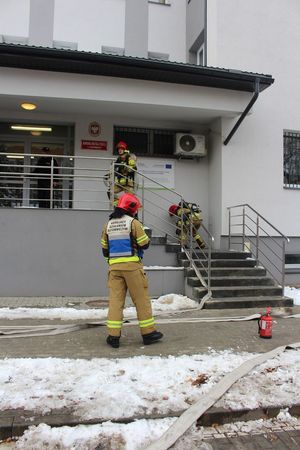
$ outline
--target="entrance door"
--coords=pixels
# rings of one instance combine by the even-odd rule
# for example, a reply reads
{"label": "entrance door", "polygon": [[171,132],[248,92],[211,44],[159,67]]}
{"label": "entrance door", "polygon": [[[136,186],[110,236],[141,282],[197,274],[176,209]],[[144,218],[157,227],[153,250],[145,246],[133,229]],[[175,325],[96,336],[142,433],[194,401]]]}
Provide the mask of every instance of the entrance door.
{"label": "entrance door", "polygon": [[[30,206],[37,207],[62,208],[68,208],[72,207],[73,177],[71,176],[73,171],[73,158],[64,157],[65,153],[65,143],[40,141],[31,143],[31,173],[33,174],[30,179],[30,185],[26,187],[29,193],[28,201]],[[53,156],[53,171],[52,182],[50,179],[50,174],[43,175],[43,170],[39,165],[40,158],[44,157],[48,154]],[[41,178],[48,178],[48,188],[42,187]],[[42,149],[48,149],[46,152]],[[34,173],[36,172],[42,172],[42,173]],[[48,173],[50,171],[48,167]]]}
{"label": "entrance door", "polygon": [[26,180],[25,167],[28,162],[24,155],[25,151],[25,142],[21,141],[0,140],[0,207],[19,207],[23,206],[25,200],[24,196],[26,191]]}
{"label": "entrance door", "polygon": [[51,125],[52,131],[47,134],[29,129],[16,129],[12,127],[12,122],[0,122],[0,207],[39,207],[38,188],[37,184],[38,176],[34,173],[39,155],[43,154],[43,147],[49,147],[48,153],[57,160],[58,166],[57,181],[54,192],[51,186],[51,205],[46,207],[55,208],[72,208],[74,159],[72,156],[74,151],[74,125]]}

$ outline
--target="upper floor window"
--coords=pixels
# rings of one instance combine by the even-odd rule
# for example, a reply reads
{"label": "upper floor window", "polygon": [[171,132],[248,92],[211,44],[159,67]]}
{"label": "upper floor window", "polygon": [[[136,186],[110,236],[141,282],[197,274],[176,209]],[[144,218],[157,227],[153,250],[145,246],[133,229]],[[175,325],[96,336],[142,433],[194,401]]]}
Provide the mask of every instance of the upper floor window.
{"label": "upper floor window", "polygon": [[300,132],[284,131],[283,139],[284,143],[284,186],[288,188],[293,188],[300,189]]}
{"label": "upper floor window", "polygon": [[205,60],[205,53],[204,44],[202,44],[197,51],[197,65],[204,66]]}

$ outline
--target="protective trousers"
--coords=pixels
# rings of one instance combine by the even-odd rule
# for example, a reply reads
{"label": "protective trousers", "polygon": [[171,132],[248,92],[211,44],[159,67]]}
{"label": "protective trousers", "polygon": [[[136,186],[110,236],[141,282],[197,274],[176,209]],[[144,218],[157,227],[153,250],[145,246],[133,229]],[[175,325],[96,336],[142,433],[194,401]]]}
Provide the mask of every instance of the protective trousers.
{"label": "protective trousers", "polygon": [[120,336],[123,320],[123,311],[125,304],[125,300],[127,289],[128,289],[131,297],[136,309],[141,333],[143,335],[155,331],[154,320],[152,313],[151,303],[148,292],[148,280],[142,268],[136,270],[110,270],[108,283],[109,291],[109,307],[107,325],[109,335],[114,336]]}
{"label": "protective trousers", "polygon": [[[179,237],[182,243],[182,244],[187,245],[191,226],[190,227],[190,222],[184,222],[182,227],[180,219],[176,224],[177,228],[177,232],[176,233]],[[199,247],[201,248],[205,247],[205,244],[201,236],[198,232],[199,229],[201,225],[202,221],[199,221],[193,220],[192,227],[192,235],[194,239],[195,239]]]}
{"label": "protective trousers", "polygon": [[114,206],[117,206],[119,199],[119,194],[122,192],[129,193],[133,193],[134,191],[134,182],[130,180],[124,185],[122,185],[118,182],[120,181],[116,181],[114,187]]}

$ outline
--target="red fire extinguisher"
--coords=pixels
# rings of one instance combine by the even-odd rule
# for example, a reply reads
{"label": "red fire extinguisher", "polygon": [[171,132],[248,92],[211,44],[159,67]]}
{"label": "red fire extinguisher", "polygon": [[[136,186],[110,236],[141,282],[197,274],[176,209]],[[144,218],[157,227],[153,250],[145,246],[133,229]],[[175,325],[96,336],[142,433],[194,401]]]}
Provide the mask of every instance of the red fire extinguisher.
{"label": "red fire extinguisher", "polygon": [[273,320],[271,316],[271,308],[267,307],[266,313],[265,315],[261,315],[260,319],[258,321],[259,334],[261,338],[265,338],[269,339],[272,338],[272,326]]}

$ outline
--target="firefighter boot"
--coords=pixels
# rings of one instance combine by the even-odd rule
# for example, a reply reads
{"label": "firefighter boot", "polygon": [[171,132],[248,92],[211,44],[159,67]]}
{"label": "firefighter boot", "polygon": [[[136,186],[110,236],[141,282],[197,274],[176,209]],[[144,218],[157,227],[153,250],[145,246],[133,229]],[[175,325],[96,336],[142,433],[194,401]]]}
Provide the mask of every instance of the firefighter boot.
{"label": "firefighter boot", "polygon": [[144,345],[150,345],[159,340],[163,337],[163,335],[162,333],[157,331],[153,331],[153,332],[146,334],[142,336]]}
{"label": "firefighter boot", "polygon": [[119,348],[120,342],[119,344],[120,338],[120,337],[108,335],[106,340],[107,344],[114,348]]}

